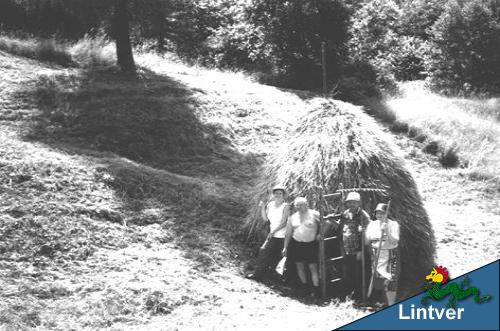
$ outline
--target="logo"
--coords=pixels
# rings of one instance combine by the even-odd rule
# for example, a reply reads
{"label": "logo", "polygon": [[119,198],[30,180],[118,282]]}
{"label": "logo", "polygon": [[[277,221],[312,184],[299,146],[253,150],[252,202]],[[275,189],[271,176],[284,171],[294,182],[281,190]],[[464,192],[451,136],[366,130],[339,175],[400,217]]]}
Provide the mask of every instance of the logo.
{"label": "logo", "polygon": [[492,296],[488,294],[482,295],[477,287],[469,287],[470,283],[470,279],[467,275],[463,281],[459,284],[453,282],[446,284],[449,279],[449,277],[447,269],[441,266],[435,266],[429,274],[425,278],[428,282],[424,288],[428,292],[421,298],[421,304],[426,305],[428,300],[431,299],[437,301],[443,300],[444,298],[449,297],[446,307],[449,308],[455,308],[456,302],[464,300],[471,296],[474,298],[474,302],[479,304],[491,300]]}

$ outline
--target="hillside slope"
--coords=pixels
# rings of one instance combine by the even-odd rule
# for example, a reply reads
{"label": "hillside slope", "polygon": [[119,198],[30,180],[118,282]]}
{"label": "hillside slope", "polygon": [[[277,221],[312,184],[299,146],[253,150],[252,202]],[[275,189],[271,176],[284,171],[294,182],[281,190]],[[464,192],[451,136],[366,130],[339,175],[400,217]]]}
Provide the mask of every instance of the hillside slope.
{"label": "hillside slope", "polygon": [[[292,296],[282,289],[245,280],[241,271],[254,252],[246,245],[241,227],[259,166],[291,127],[306,111],[313,94],[279,89],[254,83],[242,75],[190,67],[146,54],[137,57],[140,68],[137,77],[118,74],[111,69],[90,71],[52,66],[0,52],[0,284],[0,327],[7,329],[34,327],[66,330],[71,328],[152,329],[244,329],[283,330],[331,329],[368,313],[353,308],[351,303],[333,301],[323,306],[316,306]],[[498,192],[485,192],[477,182],[473,183],[437,166],[433,158],[415,154],[412,141],[396,136],[394,140],[417,180],[437,234],[439,261],[451,269],[452,276],[498,258],[498,207]],[[444,193],[458,187],[463,197],[457,202]]]}
{"label": "hillside slope", "polygon": [[[142,67],[137,77],[127,77],[108,71],[89,72],[52,66],[0,53],[2,88],[0,167],[1,284],[0,325],[7,329],[33,327],[56,329],[86,328],[143,329],[254,329],[328,329],[367,314],[352,308],[351,303],[332,302],[325,306],[316,306],[290,297],[288,293],[244,279],[241,270],[254,252],[245,245],[241,230],[250,185],[263,156],[305,107],[306,101],[292,93],[252,83],[237,75],[202,71],[169,63],[172,73]],[[177,143],[167,145],[158,139],[166,134]],[[305,314],[309,317],[298,321],[289,317]],[[174,74],[186,78],[182,83]]]}

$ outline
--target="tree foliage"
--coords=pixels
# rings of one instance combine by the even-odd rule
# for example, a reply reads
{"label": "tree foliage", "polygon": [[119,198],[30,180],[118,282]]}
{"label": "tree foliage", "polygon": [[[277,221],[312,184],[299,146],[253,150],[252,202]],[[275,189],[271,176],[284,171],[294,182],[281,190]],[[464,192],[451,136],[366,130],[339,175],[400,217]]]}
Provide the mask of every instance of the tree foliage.
{"label": "tree foliage", "polygon": [[493,1],[488,4],[480,0],[472,0],[467,2],[450,1],[441,16],[432,27],[431,34],[432,50],[427,61],[427,70],[429,71],[431,80],[435,86],[448,92],[457,92],[461,91],[469,92],[473,90],[484,92],[500,92],[500,20],[497,12],[491,10],[499,7],[492,6],[498,1]]}
{"label": "tree foliage", "polygon": [[[309,0],[128,0],[130,7],[130,38],[133,45],[149,45],[159,52],[174,52],[185,59],[208,65],[264,72],[270,83],[284,86],[307,89],[317,89],[321,84],[321,43],[326,42],[326,59],[330,87],[343,85],[347,88],[370,84],[391,88],[396,80],[422,79],[429,75],[430,82],[440,89],[455,93],[462,89],[490,92],[498,91],[499,46],[500,0],[362,0]],[[68,40],[76,40],[88,35],[103,34],[116,39],[113,23],[113,0],[1,0],[0,5],[0,29],[12,31],[22,31],[42,37],[57,37]],[[375,79],[369,82],[360,82],[368,77]]]}

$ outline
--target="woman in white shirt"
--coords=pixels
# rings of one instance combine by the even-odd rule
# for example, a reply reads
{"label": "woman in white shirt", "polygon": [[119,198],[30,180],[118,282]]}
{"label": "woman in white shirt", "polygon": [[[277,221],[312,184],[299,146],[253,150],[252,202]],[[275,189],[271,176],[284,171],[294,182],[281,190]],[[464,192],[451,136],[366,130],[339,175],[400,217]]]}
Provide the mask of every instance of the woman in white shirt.
{"label": "woman in white shirt", "polygon": [[[399,225],[396,221],[391,220],[387,218],[387,204],[378,204],[375,212],[376,220],[370,221],[366,229],[365,236],[366,242],[371,244],[371,248],[373,265],[373,269],[375,273],[374,282],[374,290],[384,290],[388,306],[395,303],[397,282],[396,276],[397,264],[397,249],[399,242],[399,234],[400,230]],[[375,264],[377,256],[380,255],[376,266]],[[377,253],[379,246],[381,247],[380,254]],[[380,240],[382,240],[382,244],[380,246]]]}
{"label": "woman in white shirt", "polygon": [[287,224],[283,255],[287,257],[290,262],[294,262],[296,266],[299,278],[304,289],[307,288],[307,279],[305,266],[306,263],[311,274],[311,278],[313,285],[313,294],[319,295],[318,260],[318,242],[317,242],[319,230],[319,213],[309,208],[307,200],[303,197],[299,197],[294,200],[294,205],[297,210],[290,218]]}
{"label": "woman in white shirt", "polygon": [[289,214],[289,206],[285,201],[285,196],[286,192],[284,187],[279,185],[272,188],[273,197],[269,203],[265,204],[261,201],[260,203],[261,211],[261,216],[265,221],[269,222],[270,230],[264,242],[260,248],[259,253],[254,272],[247,275],[247,278],[256,279],[261,279],[269,270],[274,270],[281,258],[286,230],[286,225]]}

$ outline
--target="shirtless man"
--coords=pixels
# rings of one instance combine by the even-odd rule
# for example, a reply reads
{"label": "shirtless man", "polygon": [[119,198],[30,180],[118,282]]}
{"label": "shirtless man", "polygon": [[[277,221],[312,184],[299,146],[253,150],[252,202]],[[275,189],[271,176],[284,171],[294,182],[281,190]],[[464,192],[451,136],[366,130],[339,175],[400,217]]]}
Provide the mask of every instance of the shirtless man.
{"label": "shirtless man", "polygon": [[309,208],[307,200],[302,197],[297,197],[294,202],[294,206],[298,211],[291,216],[287,226],[283,252],[283,256],[287,256],[290,261],[295,263],[300,281],[303,289],[307,289],[307,279],[305,265],[307,265],[311,275],[312,285],[312,295],[319,296],[318,258],[318,245],[319,223],[320,221],[318,212]]}

